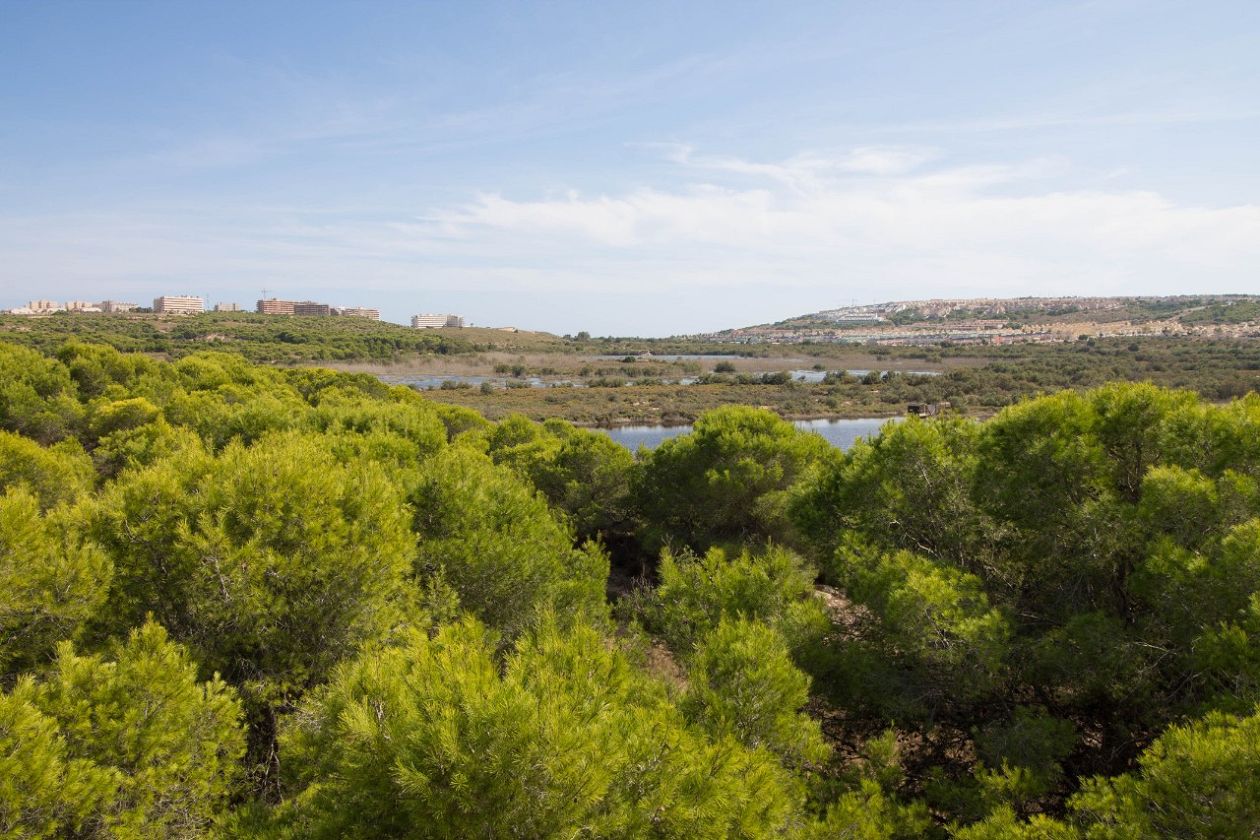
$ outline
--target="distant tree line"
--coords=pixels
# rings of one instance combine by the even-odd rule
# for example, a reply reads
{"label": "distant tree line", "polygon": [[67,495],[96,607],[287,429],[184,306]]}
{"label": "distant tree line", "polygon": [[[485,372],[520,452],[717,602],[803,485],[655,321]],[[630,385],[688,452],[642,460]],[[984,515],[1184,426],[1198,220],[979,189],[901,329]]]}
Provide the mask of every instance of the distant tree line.
{"label": "distant tree line", "polygon": [[460,339],[390,323],[355,317],[332,318],[259,315],[251,313],[211,313],[173,318],[124,315],[88,315],[69,313],[36,319],[17,316],[0,316],[0,338],[51,353],[67,341],[106,344],[124,352],[142,352],[175,358],[207,349],[224,349],[261,363],[294,363],[316,361],[391,361],[418,354],[470,352],[473,345]]}

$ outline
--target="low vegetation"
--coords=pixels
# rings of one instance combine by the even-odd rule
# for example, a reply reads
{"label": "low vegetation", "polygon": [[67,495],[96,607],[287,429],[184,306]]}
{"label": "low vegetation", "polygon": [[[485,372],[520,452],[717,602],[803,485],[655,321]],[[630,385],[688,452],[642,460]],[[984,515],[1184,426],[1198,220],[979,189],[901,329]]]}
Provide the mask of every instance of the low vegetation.
{"label": "low vegetation", "polygon": [[[750,373],[731,370],[701,373],[693,384],[625,384],[635,380],[630,372],[611,370],[621,376],[610,385],[607,375],[586,387],[522,388],[449,388],[429,392],[432,399],[472,408],[493,420],[519,413],[536,420],[558,418],[584,425],[606,426],[633,423],[689,424],[706,411],[726,405],[763,405],[785,418],[874,417],[903,413],[907,404],[950,402],[956,412],[985,416],[1028,397],[1070,389],[1087,389],[1114,381],[1151,382],[1168,387],[1189,389],[1212,401],[1226,400],[1260,389],[1260,344],[1251,340],[1147,339],[1080,340],[1063,344],[976,348],[898,348],[896,353],[883,347],[864,359],[844,359],[871,366],[876,372],[855,375],[828,365],[837,348],[814,348],[814,365],[827,375],[820,383],[797,382],[788,372]],[[939,371],[937,376],[884,370],[895,364]],[[763,366],[773,367],[775,359],[766,359]]]}
{"label": "low vegetation", "polygon": [[139,352],[172,359],[207,349],[228,350],[255,361],[276,364],[343,361],[395,362],[427,356],[463,353],[502,346],[529,347],[534,341],[545,347],[560,342],[556,339],[542,341],[530,337],[537,334],[518,334],[487,330],[416,330],[396,324],[359,317],[307,317],[234,313],[208,313],[192,316],[164,316],[148,314],[97,315],[68,313],[42,317],[0,316],[0,339],[51,352],[69,340],[106,344],[124,352]]}

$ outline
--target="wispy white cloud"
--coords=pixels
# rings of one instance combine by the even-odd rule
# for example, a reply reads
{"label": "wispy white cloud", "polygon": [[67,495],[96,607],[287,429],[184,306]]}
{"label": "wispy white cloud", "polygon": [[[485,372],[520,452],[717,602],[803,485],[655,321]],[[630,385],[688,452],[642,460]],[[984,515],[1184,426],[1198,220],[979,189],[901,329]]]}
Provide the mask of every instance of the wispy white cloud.
{"label": "wispy white cloud", "polygon": [[691,145],[676,143],[641,144],[646,148],[659,150],[667,160],[687,168],[774,180],[796,190],[816,190],[838,177],[855,176],[891,176],[909,173],[939,155],[933,148],[906,146],[864,146],[832,152],[816,151],[802,152],[784,160],[771,162],[753,161],[734,156],[699,154]]}
{"label": "wispy white cloud", "polygon": [[1077,108],[1073,109],[1031,111],[953,119],[904,121],[892,123],[867,123],[847,126],[851,130],[858,129],[896,134],[925,134],[938,135],[1035,131],[1053,128],[1088,128],[1174,126],[1256,121],[1260,118],[1260,109],[1252,107],[1240,108],[1232,105],[1212,108],[1190,106],[1149,110],[1135,110],[1106,108],[1091,112]]}
{"label": "wispy white cloud", "polygon": [[[927,156],[862,149],[830,156],[802,155],[772,164],[700,155],[685,146],[670,150],[671,159],[706,178],[677,189],[643,188],[619,195],[568,195],[519,200],[492,193],[436,216],[435,226],[446,236],[480,244],[528,263],[533,248],[565,246],[574,253],[602,252],[606,261],[634,264],[642,260],[692,262],[700,257],[728,267],[727,282],[759,282],[769,274],[791,273],[797,280],[827,288],[848,272],[882,279],[903,288],[942,293],[952,285],[1050,293],[1067,285],[1084,293],[1096,282],[1125,283],[1131,289],[1191,289],[1206,282],[1229,286],[1252,277],[1260,261],[1260,206],[1249,204],[1219,207],[1183,205],[1152,191],[1104,189],[1105,181],[1069,189],[1046,186],[1047,175],[1063,176],[1069,168],[1063,160],[1034,160],[1022,164],[926,168]],[[764,183],[738,186],[711,183],[716,174],[753,177]],[[843,176],[880,169],[864,179]]]}
{"label": "wispy white cloud", "polygon": [[[766,163],[679,148],[669,150],[682,178],[678,187],[646,186],[607,194],[572,192],[524,198],[486,192],[460,205],[365,215],[360,208],[221,207],[76,216],[0,218],[0,251],[6,252],[5,284],[33,288],[44,281],[104,290],[123,281],[157,295],[176,277],[191,289],[229,279],[247,290],[285,283],[347,303],[384,293],[422,297],[425,289],[452,288],[495,296],[637,293],[668,300],[703,294],[781,306],[819,309],[839,300],[975,294],[1119,293],[1220,291],[1253,289],[1260,262],[1260,205],[1203,206],[1181,203],[1155,191],[1111,189],[1105,177],[1082,184],[1062,159],[960,167],[936,163],[929,154],[866,149],[800,155]],[[690,311],[662,317],[660,329],[684,329],[761,319]],[[611,332],[637,332],[610,311],[601,315]]]}

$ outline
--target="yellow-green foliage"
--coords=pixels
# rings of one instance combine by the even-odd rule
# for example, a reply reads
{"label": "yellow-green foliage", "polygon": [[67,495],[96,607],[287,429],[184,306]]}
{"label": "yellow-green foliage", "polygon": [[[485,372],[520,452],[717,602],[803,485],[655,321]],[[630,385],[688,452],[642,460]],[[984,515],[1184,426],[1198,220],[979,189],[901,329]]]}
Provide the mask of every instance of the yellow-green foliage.
{"label": "yellow-green foliage", "polygon": [[0,352],[0,430],[17,432],[41,443],[49,443],[64,439],[74,433],[81,419],[82,409],[75,397],[75,387],[67,369],[55,360],[46,358],[33,350],[6,345]]}
{"label": "yellow-green foliage", "polygon": [[809,678],[792,664],[783,637],[772,628],[756,622],[740,619],[734,621],[724,620],[702,637],[693,655],[688,658],[689,690],[683,704],[694,720],[718,736],[732,736],[748,747],[769,749],[791,766],[822,762],[828,754],[817,723],[801,712],[808,699]]}
{"label": "yellow-green foliage", "polygon": [[566,612],[578,611],[593,615],[604,612],[603,586],[608,574],[608,559],[597,546],[589,543],[575,549],[573,534],[549,512],[546,501],[512,473],[496,468],[488,458],[468,448],[450,448],[423,465],[409,482],[408,500],[413,512],[413,528],[418,538],[417,573],[421,578],[440,571],[458,593],[463,606],[511,637],[532,620],[539,606],[551,603]]}
{"label": "yellow-green foliage", "polygon": [[217,456],[203,456],[187,463],[166,462],[126,475],[108,489],[91,515],[93,532],[114,558],[116,570],[108,604],[108,621],[125,628],[151,614],[196,651],[206,666],[266,692],[299,690],[319,678],[363,641],[377,636],[399,620],[394,611],[406,599],[415,548],[401,494],[380,467],[372,463],[339,464],[316,437],[290,434],[266,437],[250,448],[234,442]]}
{"label": "yellow-green foliage", "polygon": [[798,814],[800,790],[768,754],[722,739],[714,742],[688,727],[664,691],[609,648],[593,627],[563,629],[546,619],[536,630],[522,638],[501,668],[495,661],[495,641],[484,627],[470,620],[447,626],[432,636],[414,633],[402,646],[370,653],[339,670],[330,687],[318,695],[290,739],[302,793],[279,816],[284,836],[335,837],[358,836],[425,838],[575,836],[709,838],[786,836]]}
{"label": "yellow-green foliage", "polygon": [[629,477],[634,458],[626,449],[601,433],[577,428],[563,421],[549,420],[540,426],[514,414],[502,420],[486,433],[487,449],[493,461],[510,467],[540,491],[552,506],[565,514],[581,539],[626,531],[630,523]]}
{"label": "yellow-green foliage", "polygon": [[0,491],[17,486],[23,486],[37,496],[43,508],[50,508],[60,503],[71,502],[94,486],[95,475],[92,462],[77,440],[67,440],[49,447],[43,447],[34,441],[21,435],[0,431]]}
{"label": "yellow-green foliage", "polygon": [[1170,728],[1140,756],[1137,770],[1112,778],[1092,777],[1068,803],[1068,817],[1062,822],[1039,817],[1022,824],[1010,808],[1000,809],[983,822],[953,833],[963,840],[984,840],[1001,837],[1097,840],[1136,840],[1153,837],[1200,838],[1253,837],[1260,818],[1260,713],[1244,717],[1214,713],[1200,720]]}
{"label": "yellow-green foliage", "polygon": [[727,407],[708,412],[698,420],[691,434],[667,440],[645,459],[633,485],[636,502],[651,539],[664,544],[676,543],[699,550],[728,541],[782,538],[787,532],[784,511],[789,488],[813,467],[830,459],[834,451],[820,436],[803,433],[770,411],[744,407]]}
{"label": "yellow-green foliage", "polygon": [[195,665],[182,648],[169,642],[162,627],[149,623],[132,632],[127,640],[112,646],[109,657],[77,655],[68,642],[62,646],[49,672],[42,679],[23,678],[12,692],[0,697],[0,827],[4,837],[196,837],[208,834],[238,782],[245,742],[240,707],[231,689],[217,679],[198,684]]}
{"label": "yellow-green foliage", "polygon": [[74,513],[63,509],[42,515],[36,498],[19,486],[0,495],[0,674],[10,674],[25,669],[37,667],[47,660],[56,642],[75,637],[82,625],[95,616],[104,601],[113,566],[100,548],[85,540],[76,525]]}
{"label": "yellow-green foliage", "polygon": [[[631,454],[596,432],[512,417],[498,424],[365,375],[261,367],[230,353],[189,353],[173,364],[78,342],[50,357],[0,344],[0,837],[771,837],[798,838],[1246,836],[1257,825],[1260,663],[1260,397],[1219,405],[1149,385],[1113,385],[1022,402],[987,421],[905,420],[843,454],[762,409],[726,407],[652,453]],[[967,373],[931,385],[880,380],[885,395],[967,384]]]}
{"label": "yellow-green foliage", "polygon": [[696,643],[725,619],[748,619],[775,629],[783,634],[791,649],[799,654],[829,631],[830,623],[820,602],[813,595],[813,583],[816,572],[790,551],[775,546],[759,552],[744,551],[732,558],[721,548],[712,548],[701,557],[686,551],[676,555],[668,551],[662,553],[658,574],[660,579],[648,618],[651,628],[662,636],[678,654],[686,656]]}

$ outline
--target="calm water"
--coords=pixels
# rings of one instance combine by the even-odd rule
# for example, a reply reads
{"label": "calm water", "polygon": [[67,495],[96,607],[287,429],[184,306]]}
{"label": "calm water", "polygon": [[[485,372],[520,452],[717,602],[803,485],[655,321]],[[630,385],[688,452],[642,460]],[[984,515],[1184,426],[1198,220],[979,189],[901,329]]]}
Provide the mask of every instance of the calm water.
{"label": "calm water", "polygon": [[[836,447],[846,450],[860,437],[870,437],[876,434],[884,423],[897,421],[902,418],[860,418],[856,419],[794,421],[794,425],[799,429],[819,434]],[[675,426],[640,425],[603,429],[599,429],[617,442],[634,451],[641,446],[653,449],[668,439],[689,433],[693,427],[689,425]]]}
{"label": "calm water", "polygon": [[[488,382],[497,387],[504,388],[510,382],[536,388],[566,386],[585,387],[585,382],[579,379],[569,380],[545,380],[539,377],[515,378],[501,376],[457,375],[393,375],[383,374],[380,379],[390,384],[401,384],[424,390],[439,389],[444,382],[458,383],[476,387]],[[827,371],[798,369],[788,371],[793,380],[814,385],[823,381]],[[674,380],[669,379],[659,380],[667,384],[691,385],[695,383],[696,377],[684,377]],[[732,358],[719,356],[707,357],[697,355],[688,357],[678,356],[669,357],[663,356],[651,357],[648,359],[709,358]],[[939,375],[940,371],[906,371],[905,373],[931,376]],[[854,369],[847,372],[856,377],[864,376],[870,371],[863,369]],[[774,370],[746,372],[754,375],[778,372]],[[633,380],[627,379],[627,384],[633,384]]]}
{"label": "calm water", "polygon": [[636,362],[699,360],[735,360],[743,357],[736,354],[663,354],[659,355],[613,354],[604,354],[593,357],[600,360],[619,361],[632,356]]}
{"label": "calm water", "polygon": [[404,376],[382,375],[378,378],[389,384],[399,384],[406,385],[422,390],[431,390],[440,389],[444,382],[466,384],[472,387],[477,387],[486,382],[501,388],[506,388],[509,382],[517,384],[522,383],[534,388],[541,388],[573,385],[581,388],[585,383],[568,380],[544,380],[538,377],[514,378],[499,376],[451,375],[408,375]]}
{"label": "calm water", "polygon": [[[788,371],[794,380],[813,384],[822,383],[828,371],[808,370],[799,369]],[[936,376],[940,375],[941,371],[902,371],[907,375]],[[861,378],[871,372],[869,369],[850,369],[846,372],[855,377]],[[888,371],[878,371],[882,374]]]}

